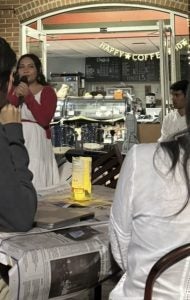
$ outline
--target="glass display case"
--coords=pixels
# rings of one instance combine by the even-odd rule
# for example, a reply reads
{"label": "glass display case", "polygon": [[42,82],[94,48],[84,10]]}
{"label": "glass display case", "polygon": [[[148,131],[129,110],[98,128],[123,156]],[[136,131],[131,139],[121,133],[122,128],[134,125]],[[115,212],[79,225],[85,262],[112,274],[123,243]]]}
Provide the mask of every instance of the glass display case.
{"label": "glass display case", "polygon": [[63,114],[64,100],[59,100],[58,98],[56,109],[54,116],[54,121],[59,120],[62,118]]}
{"label": "glass display case", "polygon": [[112,98],[108,99],[105,97],[97,97],[91,98],[90,96],[88,97],[67,97],[64,102],[63,111],[63,118],[65,119],[69,119],[75,117],[83,117],[87,119],[92,119],[100,121],[112,120],[121,118],[121,119],[125,117],[127,112],[129,112],[131,109],[130,105],[127,98],[125,98],[121,100],[116,100]]}
{"label": "glass display case", "polygon": [[77,97],[67,96],[64,101],[60,102],[60,106],[62,104],[62,108],[60,107],[60,111],[62,111],[62,117],[59,123],[52,125],[52,135],[53,145],[56,147],[70,146],[71,147],[87,149],[102,149],[107,144],[114,144],[115,142],[119,142],[123,143],[125,135],[125,122],[127,113],[131,111],[130,101],[126,98],[120,100],[116,100],[111,96],[90,96]]}
{"label": "glass display case", "polygon": [[63,92],[65,84],[69,89],[69,94],[74,96],[78,96],[79,90],[81,87],[81,81],[82,73],[78,72],[79,73],[50,73],[50,82],[56,89],[58,93],[58,98],[63,95],[65,94]]}
{"label": "glass display case", "polygon": [[124,87],[113,87],[111,88],[107,88],[106,90],[106,94],[108,95],[112,95],[112,97],[117,89],[122,90],[124,96],[130,98],[131,102],[133,100],[134,94],[133,96],[134,92],[132,87],[122,88]]}

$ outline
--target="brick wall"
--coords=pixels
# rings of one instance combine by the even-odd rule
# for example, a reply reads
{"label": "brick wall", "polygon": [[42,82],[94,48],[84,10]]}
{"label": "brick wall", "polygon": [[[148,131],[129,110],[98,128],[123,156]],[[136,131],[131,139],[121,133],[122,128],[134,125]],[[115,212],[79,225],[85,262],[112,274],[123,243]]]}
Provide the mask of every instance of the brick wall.
{"label": "brick wall", "polygon": [[79,0],[18,0],[0,0],[0,35],[8,40],[18,54],[19,48],[19,23],[34,18],[35,16],[39,16],[47,12],[53,11],[59,9],[59,8],[74,7],[86,4],[105,3],[132,3],[149,5],[157,7],[167,8],[168,9],[185,13],[189,12],[188,0],[126,0],[128,1],[122,0],[118,1],[110,0],[85,0],[87,1]]}
{"label": "brick wall", "polygon": [[[18,51],[19,43],[19,21],[17,16],[15,12],[15,8],[16,8],[20,5],[18,4],[16,4],[16,1],[12,0],[12,1],[1,0],[0,5],[0,36],[1,36],[7,39],[11,44],[13,48],[17,51]],[[19,3],[19,1],[17,2],[18,3]]]}

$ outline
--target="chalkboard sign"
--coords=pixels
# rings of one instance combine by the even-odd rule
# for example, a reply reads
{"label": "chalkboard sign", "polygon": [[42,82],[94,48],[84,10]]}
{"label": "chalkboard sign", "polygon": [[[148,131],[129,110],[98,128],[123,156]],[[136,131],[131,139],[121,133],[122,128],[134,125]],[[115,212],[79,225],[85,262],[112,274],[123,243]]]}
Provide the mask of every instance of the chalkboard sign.
{"label": "chalkboard sign", "polygon": [[[94,57],[90,58],[86,58],[85,74],[85,78],[87,82],[115,82],[119,81],[132,82],[145,82],[160,81],[160,60],[155,58],[151,60],[152,59],[141,61],[135,61],[131,59],[129,60],[123,58],[115,57]],[[181,55],[180,59],[181,69],[181,79],[188,79],[188,59],[187,55]],[[169,71],[170,69],[170,58],[169,60]]]}
{"label": "chalkboard sign", "polygon": [[123,58],[122,63],[122,80],[125,81],[129,82],[138,81],[159,81],[160,77],[160,67],[159,65],[161,60],[155,59],[144,61],[124,60]]}
{"label": "chalkboard sign", "polygon": [[85,77],[86,81],[90,82],[94,81],[98,82],[107,81],[109,82],[114,81],[120,81],[121,79],[121,59],[118,57],[93,57],[91,58],[86,58],[85,73]]}
{"label": "chalkboard sign", "polygon": [[85,78],[87,82],[109,82],[118,81],[135,82],[158,81],[160,80],[160,59],[155,59],[144,61],[135,61],[131,59],[129,60],[123,58],[115,57],[100,57],[96,58],[92,57],[93,58],[86,58],[85,74]]}
{"label": "chalkboard sign", "polygon": [[188,55],[181,55],[180,58],[180,63],[181,75],[181,79],[183,80],[187,79],[185,80],[189,79],[189,66]]}

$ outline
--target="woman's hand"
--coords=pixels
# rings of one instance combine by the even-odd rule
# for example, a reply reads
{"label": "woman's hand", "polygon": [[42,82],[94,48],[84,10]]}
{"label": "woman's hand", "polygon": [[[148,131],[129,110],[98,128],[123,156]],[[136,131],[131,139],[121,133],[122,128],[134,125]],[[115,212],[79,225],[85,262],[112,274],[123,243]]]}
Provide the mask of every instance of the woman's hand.
{"label": "woman's hand", "polygon": [[28,94],[29,96],[30,91],[28,85],[29,84],[25,84],[27,83],[21,81],[17,87],[15,87],[14,92],[14,93],[18,98],[19,96],[26,97]]}
{"label": "woman's hand", "polygon": [[1,124],[16,123],[21,123],[21,118],[20,109],[10,104],[9,104],[5,106],[1,109],[0,114],[0,120]]}

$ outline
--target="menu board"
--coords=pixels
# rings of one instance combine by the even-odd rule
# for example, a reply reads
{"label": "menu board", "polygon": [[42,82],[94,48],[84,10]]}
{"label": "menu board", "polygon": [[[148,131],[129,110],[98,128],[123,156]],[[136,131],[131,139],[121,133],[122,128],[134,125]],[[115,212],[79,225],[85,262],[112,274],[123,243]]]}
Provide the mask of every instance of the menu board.
{"label": "menu board", "polygon": [[189,78],[189,64],[188,55],[181,55],[180,58],[180,63],[181,75],[181,79],[184,80]]}
{"label": "menu board", "polygon": [[131,82],[159,81],[160,79],[160,59],[155,59],[143,61],[135,61],[131,59],[129,60],[123,58],[115,57],[93,57],[91,58],[86,58],[85,73],[85,78],[87,82],[103,82],[124,81]]}
{"label": "menu board", "polygon": [[[115,57],[92,57],[90,58],[86,58],[85,73],[85,78],[87,82],[115,82],[119,81],[132,82],[145,82],[160,81],[160,60],[155,58],[151,60],[151,59],[141,61],[135,60],[137,61],[131,59],[129,60],[123,58]],[[181,78],[184,79],[188,78],[188,59],[187,55],[181,55],[180,59],[181,67]]]}
{"label": "menu board", "polygon": [[159,81],[160,77],[160,68],[159,63],[160,65],[160,60],[156,59],[140,61],[129,60],[123,59],[122,62],[122,80],[125,81],[129,82],[138,81]]}
{"label": "menu board", "polygon": [[86,81],[97,81],[95,82],[104,81],[109,81],[107,82],[114,81],[120,81],[121,79],[121,61],[119,57],[93,57],[91,58],[86,58],[85,73],[85,77]]}

